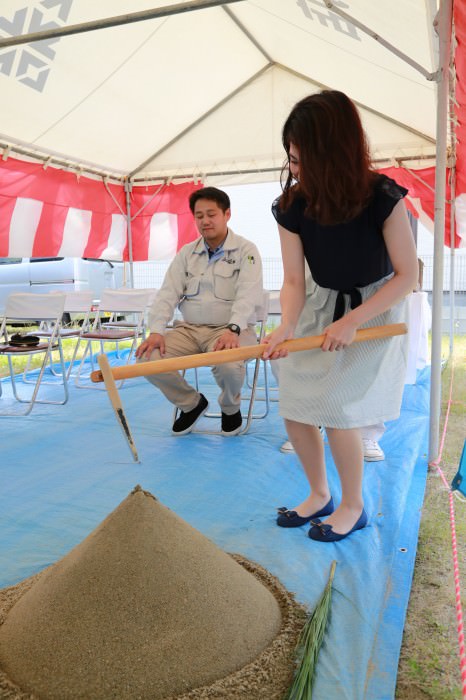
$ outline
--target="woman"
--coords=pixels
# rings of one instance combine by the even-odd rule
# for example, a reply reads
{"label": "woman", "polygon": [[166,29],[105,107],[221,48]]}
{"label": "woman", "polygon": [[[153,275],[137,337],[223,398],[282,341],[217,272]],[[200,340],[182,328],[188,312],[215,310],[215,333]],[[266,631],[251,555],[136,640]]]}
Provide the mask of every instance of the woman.
{"label": "woman", "polygon": [[[324,91],[305,98],[295,105],[283,127],[282,140],[288,159],[284,171],[287,175],[282,194],[273,204],[272,211],[278,223],[284,267],[284,280],[280,298],[282,313],[281,325],[265,339],[269,347],[263,358],[282,359],[280,387],[280,413],[285,419],[287,433],[303,466],[310,488],[309,496],[291,509],[279,508],[278,526],[296,527],[311,521],[310,538],[326,542],[340,540],[368,524],[362,496],[363,452],[359,427],[399,417],[406,363],[406,338],[400,337],[353,344],[357,328],[404,321],[406,295],[415,288],[418,274],[416,250],[403,199],[407,191],[388,178],[371,169],[368,146],[357,109],[347,96],[337,91]],[[318,426],[324,426],[341,483],[343,497],[335,510],[327,481],[323,443]],[[288,355],[285,350],[276,351],[274,347],[284,339],[315,334],[326,335],[321,350]],[[304,260],[309,264],[314,283],[306,294]],[[328,516],[324,524],[319,519]]]}

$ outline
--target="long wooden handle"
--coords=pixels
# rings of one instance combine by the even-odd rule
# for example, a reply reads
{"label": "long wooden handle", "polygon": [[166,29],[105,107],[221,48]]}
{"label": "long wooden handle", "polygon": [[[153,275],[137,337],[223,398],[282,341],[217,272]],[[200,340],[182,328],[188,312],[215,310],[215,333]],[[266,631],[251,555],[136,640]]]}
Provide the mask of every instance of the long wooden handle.
{"label": "long wooden handle", "polygon": [[[117,380],[181,370],[204,366],[213,366],[230,362],[242,361],[260,357],[267,348],[267,343],[190,355],[143,362],[137,364],[120,366],[111,368],[112,376]],[[400,323],[360,329],[356,333],[355,342],[378,339],[406,334],[407,330],[406,324]],[[319,348],[324,341],[325,335],[317,335],[286,340],[278,345],[276,349],[285,348],[290,352],[295,352]],[[91,380],[96,383],[104,381],[102,374],[99,370],[91,372]]]}

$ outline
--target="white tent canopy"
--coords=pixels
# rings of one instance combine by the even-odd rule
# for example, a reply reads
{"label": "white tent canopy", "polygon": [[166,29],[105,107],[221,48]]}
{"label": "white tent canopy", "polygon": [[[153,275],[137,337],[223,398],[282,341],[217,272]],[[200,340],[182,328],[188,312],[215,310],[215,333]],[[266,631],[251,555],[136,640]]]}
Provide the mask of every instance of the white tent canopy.
{"label": "white tent canopy", "polygon": [[[286,114],[298,99],[323,87],[343,90],[359,104],[375,160],[404,159],[418,167],[435,154],[435,82],[431,79],[438,63],[433,21],[436,10],[436,0],[335,0],[329,10],[323,0],[245,0],[227,3],[138,0],[3,0],[0,15],[0,79],[3,106],[0,128],[0,143],[22,146],[25,151],[43,155],[58,154],[66,161],[119,177],[132,173],[138,178],[188,177],[219,174],[223,183],[275,178],[284,158],[279,134]],[[162,15],[152,19],[90,31],[54,38],[53,34],[72,26],[127,14]],[[52,37],[39,42],[5,45],[13,35],[27,34],[45,30]],[[370,30],[396,49],[397,56],[366,32]],[[349,13],[354,23],[336,13]],[[178,14],[166,14],[177,9],[186,10]]]}

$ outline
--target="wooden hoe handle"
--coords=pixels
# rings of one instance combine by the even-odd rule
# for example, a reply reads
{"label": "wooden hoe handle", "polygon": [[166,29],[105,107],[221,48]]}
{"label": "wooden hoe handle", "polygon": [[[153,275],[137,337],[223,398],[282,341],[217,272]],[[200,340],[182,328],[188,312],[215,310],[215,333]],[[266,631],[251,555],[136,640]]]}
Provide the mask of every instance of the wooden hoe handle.
{"label": "wooden hoe handle", "polygon": [[[243,361],[260,357],[267,348],[267,343],[216,351],[150,361],[129,365],[119,366],[111,368],[111,373],[115,380],[132,378],[205,366],[213,366],[231,362]],[[394,324],[360,329],[356,333],[355,342],[386,338],[407,333],[407,326],[403,323]],[[324,341],[325,335],[318,335],[286,340],[276,348],[285,348],[290,352],[297,352],[319,348]],[[96,383],[105,381],[101,371],[97,370],[91,373],[91,380]]]}

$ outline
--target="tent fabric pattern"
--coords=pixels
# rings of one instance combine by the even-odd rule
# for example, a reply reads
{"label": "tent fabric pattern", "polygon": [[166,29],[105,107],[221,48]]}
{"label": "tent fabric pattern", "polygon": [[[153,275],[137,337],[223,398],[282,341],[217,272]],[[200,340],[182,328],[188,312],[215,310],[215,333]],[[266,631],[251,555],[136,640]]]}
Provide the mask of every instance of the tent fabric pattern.
{"label": "tent fabric pattern", "polygon": [[196,239],[199,235],[189,208],[189,197],[191,193],[203,186],[200,182],[188,182],[179,184],[167,184],[156,186],[133,186],[131,208],[134,218],[132,222],[133,260],[139,261],[171,259],[182,246]]}
{"label": "tent fabric pattern", "polygon": [[8,158],[0,169],[0,256],[5,257],[42,257],[49,256],[104,257],[111,259],[121,259],[126,245],[126,224],[124,211],[125,201],[123,186],[109,185],[115,201],[102,184],[85,177],[77,177],[75,173],[66,172],[53,168],[45,168],[41,165]]}
{"label": "tent fabric pattern", "polygon": [[466,246],[466,156],[464,150],[466,142],[466,8],[465,3],[460,0],[454,0],[454,24],[456,45],[455,52],[455,69],[456,77],[455,98],[456,136],[457,143],[456,152],[456,221],[458,237],[456,245]]}
{"label": "tent fabric pattern", "polygon": [[[125,194],[122,184],[110,184],[70,172],[63,172],[52,167],[44,169],[42,165],[10,158],[0,162],[0,257],[42,257],[65,256],[102,258],[112,260],[130,260],[128,249]],[[201,182],[186,182],[179,184],[144,185],[135,183],[131,192],[132,232],[132,257],[133,261],[170,260],[181,247],[198,236],[189,207],[189,194],[202,186]],[[392,167],[379,170],[409,189],[408,205],[415,217],[432,230],[434,215],[435,167],[412,171],[402,167]],[[446,207],[445,243],[450,246],[450,204]],[[461,245],[462,240],[458,234],[455,238],[455,246]]]}
{"label": "tent fabric pattern", "polygon": [[[435,167],[413,170],[401,167],[382,168],[379,170],[409,190],[409,195],[405,201],[412,214],[417,218],[433,233],[435,206]],[[444,239],[445,245],[450,246],[451,235],[450,214],[451,208],[450,201],[450,184],[451,170],[447,168],[447,201],[445,209],[445,234]],[[455,233],[455,247],[459,247],[462,243],[461,237]]]}
{"label": "tent fabric pattern", "polygon": [[[323,88],[344,90],[359,105],[376,159],[435,157],[435,81],[431,79],[437,64],[431,3],[420,0],[351,0],[334,2],[332,10],[321,0],[245,0],[212,7],[44,41],[50,54],[46,65],[35,65],[44,42],[34,42],[0,48],[0,83],[4,103],[8,105],[1,118],[2,141],[26,145],[39,153],[63,154],[71,162],[89,162],[124,176],[133,172],[156,179],[196,173],[279,169],[282,161],[280,127],[293,104],[305,95]],[[153,9],[153,0],[107,0],[92,4],[86,0],[3,0],[0,17],[0,40],[53,26],[68,26]],[[35,58],[32,63],[17,69],[25,53]],[[194,4],[164,0],[162,8]],[[30,83],[47,72],[40,90]],[[375,37],[382,38],[400,54],[390,51]],[[199,31],[210,40],[199,41]]]}
{"label": "tent fabric pattern", "polygon": [[[0,257],[89,257],[113,260],[128,260],[127,230],[125,194],[122,184],[108,184],[83,176],[34,163],[9,158],[0,164]],[[188,207],[188,195],[201,185],[193,183],[163,185],[158,187],[135,186],[132,193],[132,212],[136,215],[132,225],[136,239],[133,248],[133,260],[164,259],[171,257],[186,243],[196,238],[198,234]]]}

